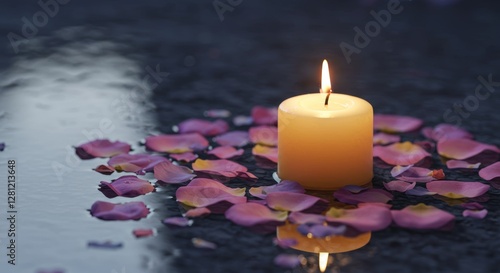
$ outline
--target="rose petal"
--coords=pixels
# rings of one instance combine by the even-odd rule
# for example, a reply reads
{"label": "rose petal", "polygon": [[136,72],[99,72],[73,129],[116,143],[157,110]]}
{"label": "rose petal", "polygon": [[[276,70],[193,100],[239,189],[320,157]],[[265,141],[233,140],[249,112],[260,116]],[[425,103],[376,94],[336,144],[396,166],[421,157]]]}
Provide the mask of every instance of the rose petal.
{"label": "rose petal", "polygon": [[217,188],[227,193],[231,194],[235,196],[244,196],[246,192],[246,188],[230,188],[215,180],[204,178],[196,178],[191,181],[187,186],[193,186],[209,188]]}
{"label": "rose petal", "polygon": [[489,181],[500,177],[500,162],[497,162],[484,168],[479,171],[479,176],[484,179]]}
{"label": "rose petal", "polygon": [[423,123],[423,121],[417,118],[406,116],[390,115],[378,114],[374,114],[374,130],[380,130],[385,132],[394,133],[403,133],[413,131],[421,127]]}
{"label": "rose petal", "polygon": [[276,192],[286,192],[305,193],[305,189],[298,183],[294,181],[286,180],[282,180],[281,182],[273,185],[269,186],[254,187],[250,188],[249,193],[253,196],[260,198],[265,199],[267,194],[269,193]]}
{"label": "rose petal", "polygon": [[407,195],[422,196],[430,195],[434,195],[437,193],[435,192],[431,192],[427,189],[423,187],[415,187],[412,189],[408,190],[405,192]]}
{"label": "rose petal", "polygon": [[231,112],[227,110],[223,109],[212,109],[204,112],[204,116],[212,118],[226,118],[230,116],[231,116]]}
{"label": "rose petal", "polygon": [[364,232],[381,230],[387,228],[391,223],[391,213],[389,209],[382,206],[369,205],[361,207],[354,209],[343,209],[331,208],[326,214],[326,221],[330,223],[347,225],[355,229],[360,232]]}
{"label": "rose petal", "polygon": [[278,148],[275,148],[267,146],[257,144],[252,150],[252,154],[255,156],[257,156],[265,158],[273,162],[277,163],[278,161]]}
{"label": "rose petal", "polygon": [[196,218],[206,216],[212,213],[211,212],[209,209],[208,209],[204,207],[199,207],[201,208],[194,208],[187,211],[183,216],[185,217],[192,218]]}
{"label": "rose petal", "polygon": [[107,139],[96,139],[98,140],[91,141],[83,144],[75,148],[76,150],[76,154],[82,159],[89,159],[97,157],[106,158],[114,156],[120,154],[125,154],[129,152],[132,147],[128,144],[123,142],[117,141],[112,142]]}
{"label": "rose petal", "polygon": [[265,145],[270,146],[276,146],[278,142],[277,138],[278,136],[277,127],[273,126],[259,126],[257,127],[253,127],[249,129],[249,136],[252,143]]}
{"label": "rose petal", "polygon": [[452,181],[443,180],[439,181],[433,181],[426,184],[428,190],[436,193],[443,196],[454,199],[465,198],[472,198],[477,197],[484,194],[489,190],[490,186],[479,182],[474,182]]}
{"label": "rose petal", "polygon": [[272,211],[267,207],[263,205],[256,203],[240,203],[242,204],[237,204],[228,209],[225,214],[225,217],[234,223],[238,225],[248,227],[265,226],[270,227],[265,229],[274,231],[274,228],[278,225],[282,224],[286,220],[287,216],[287,212],[281,211]]}
{"label": "rose petal", "polygon": [[189,119],[182,122],[178,125],[180,135],[181,134],[194,133],[198,133],[205,136],[213,136],[221,134],[227,132],[229,127],[227,123],[223,120],[217,120],[213,122],[205,120],[197,119]]}
{"label": "rose petal", "polygon": [[298,243],[297,239],[293,238],[284,238],[278,239],[280,238],[274,238],[273,241],[274,244],[281,247],[281,248],[286,249],[294,246],[298,244]]}
{"label": "rose petal", "polygon": [[105,175],[109,175],[113,173],[116,170],[113,167],[105,165],[100,165],[94,169],[93,170],[100,173]]}
{"label": "rose petal", "polygon": [[106,163],[118,171],[133,172],[140,174],[144,174],[145,172],[152,171],[154,167],[159,163],[169,161],[165,157],[153,155],[145,154],[133,154],[135,155],[127,154],[122,154],[113,157]]}
{"label": "rose petal", "polygon": [[251,117],[247,116],[242,116],[240,115],[233,118],[233,124],[236,126],[242,126],[251,125],[253,123],[253,119]]}
{"label": "rose petal", "polygon": [[177,161],[186,162],[186,163],[191,162],[198,158],[198,155],[195,154],[191,152],[184,152],[186,153],[176,154],[170,154],[170,157]]}
{"label": "rose petal", "polygon": [[139,179],[138,177],[130,175],[126,175],[128,176],[123,176],[115,180],[110,183],[105,181],[101,181],[100,187],[104,189],[108,188],[114,192],[117,196],[130,197],[135,197],[149,193],[154,191],[155,187],[146,180]]}
{"label": "rose petal", "polygon": [[213,140],[218,144],[222,146],[229,146],[242,147],[246,145],[250,142],[249,135],[249,133],[245,131],[231,131],[216,137]]}
{"label": "rose petal", "polygon": [[217,247],[218,246],[214,243],[204,240],[200,238],[192,238],[191,241],[194,247],[198,248],[207,249],[216,249]]}
{"label": "rose petal", "polygon": [[321,213],[326,209],[328,205],[328,201],[324,199],[318,197],[305,194],[301,193],[289,192],[272,192],[267,194],[266,199],[267,203],[269,207],[277,210],[290,211],[299,211],[313,213]]}
{"label": "rose petal", "polygon": [[385,145],[393,143],[400,142],[401,138],[400,136],[396,135],[388,134],[380,132],[381,133],[378,133],[374,134],[373,139],[373,144],[376,145]]}
{"label": "rose petal", "polygon": [[147,149],[158,152],[178,153],[182,153],[203,150],[208,147],[209,143],[203,136],[197,133],[190,133],[192,134],[168,135],[164,135],[150,136],[146,138],[145,144]]}
{"label": "rose petal", "polygon": [[433,140],[437,141],[448,139],[471,139],[473,138],[472,134],[461,128],[450,124],[440,124],[433,128],[427,127],[422,129],[422,134],[426,137]]}
{"label": "rose petal", "polygon": [[394,180],[383,184],[386,189],[390,191],[406,192],[407,191],[414,188],[416,184],[416,182],[407,182],[398,180]]}
{"label": "rose petal", "polygon": [[190,220],[186,218],[182,217],[168,217],[170,218],[165,218],[162,222],[163,224],[168,225],[183,227],[190,226],[193,224],[193,220]]}
{"label": "rose petal", "polygon": [[214,213],[221,213],[225,212],[228,208],[235,204],[244,203],[246,202],[246,197],[238,196],[233,195],[222,190],[218,188],[210,187],[188,186],[178,188],[176,192],[177,201],[191,207],[206,207]]}
{"label": "rose petal", "polygon": [[416,163],[427,157],[432,155],[419,146],[411,143],[412,142],[404,142],[402,143],[397,143],[387,146],[374,146],[373,151],[373,156],[378,157],[385,162],[392,165],[411,165]]}
{"label": "rose petal", "polygon": [[465,217],[467,217],[479,219],[483,219],[487,216],[488,212],[489,211],[485,209],[479,210],[471,210],[467,209],[463,211],[462,214]]}
{"label": "rose petal", "polygon": [[90,210],[91,215],[102,220],[138,220],[145,217],[149,214],[149,210],[143,202],[132,202],[116,204],[107,202],[100,201],[96,201],[92,206]]}
{"label": "rose petal", "polygon": [[393,220],[396,225],[400,227],[411,229],[422,229],[426,230],[433,229],[447,229],[453,222],[456,217],[452,214],[432,206],[428,206],[424,204],[420,203],[421,204],[408,206],[401,210],[392,210],[391,212]]}
{"label": "rose petal", "polygon": [[484,208],[484,206],[476,202],[471,202],[469,203],[464,203],[460,205],[461,207],[472,210],[480,210]]}
{"label": "rose petal", "polygon": [[391,175],[399,180],[410,182],[427,182],[439,179],[443,179],[445,175],[442,170],[443,169],[437,170],[432,170],[425,168],[418,167],[414,167],[412,165],[404,167],[400,166],[395,166],[391,171]]}
{"label": "rose petal", "polygon": [[292,223],[297,224],[323,224],[325,221],[325,216],[317,214],[311,214],[299,212],[293,212],[288,216],[288,220]]}
{"label": "rose petal", "polygon": [[251,111],[251,116],[255,124],[260,125],[273,125],[277,124],[278,116],[278,109],[275,107],[271,108],[267,108],[260,106],[254,106]]}
{"label": "rose petal", "polygon": [[133,230],[133,234],[136,238],[140,238],[152,236],[154,234],[154,230],[152,229],[135,229]]}
{"label": "rose petal", "polygon": [[238,156],[241,156],[244,152],[244,150],[242,149],[235,149],[234,147],[230,146],[219,146],[221,147],[217,147],[207,152],[207,154],[214,155],[219,158],[222,159],[226,159]]}
{"label": "rose petal", "polygon": [[301,264],[302,258],[303,257],[293,254],[280,254],[275,257],[273,261],[275,265],[285,268],[292,269],[297,267]]}
{"label": "rose petal", "polygon": [[333,226],[324,225],[320,224],[303,224],[297,227],[297,228],[299,232],[305,236],[309,236],[317,238],[323,238],[331,236],[341,235],[345,234],[346,230],[347,230],[346,226],[342,225],[333,227]]}
{"label": "rose petal", "polygon": [[338,201],[349,204],[368,203],[386,203],[393,199],[393,195],[386,191],[381,189],[367,189],[358,193],[354,193],[342,188],[333,193],[333,195]]}
{"label": "rose petal", "polygon": [[242,171],[243,173],[247,172],[247,168],[235,162],[223,159],[219,160],[206,160],[198,159],[191,165],[195,171],[224,176],[227,177],[237,177]]}
{"label": "rose petal", "polygon": [[464,168],[469,169],[478,169],[481,164],[482,163],[478,163],[472,164],[466,161],[456,160],[448,160],[446,163],[447,167],[450,169]]}
{"label": "rose petal", "polygon": [[154,168],[154,176],[155,178],[164,182],[168,184],[176,184],[185,182],[190,180],[196,177],[192,170],[186,167],[182,166],[178,166],[168,161],[157,164]]}
{"label": "rose petal", "polygon": [[95,248],[108,249],[118,249],[123,247],[123,243],[121,242],[103,241],[90,241],[87,243],[87,247]]}
{"label": "rose petal", "polygon": [[441,141],[437,145],[437,150],[440,155],[447,158],[456,159],[460,160],[469,158],[479,154],[485,151],[490,150],[497,153],[500,153],[500,149],[494,145],[490,145],[468,139],[446,139]]}

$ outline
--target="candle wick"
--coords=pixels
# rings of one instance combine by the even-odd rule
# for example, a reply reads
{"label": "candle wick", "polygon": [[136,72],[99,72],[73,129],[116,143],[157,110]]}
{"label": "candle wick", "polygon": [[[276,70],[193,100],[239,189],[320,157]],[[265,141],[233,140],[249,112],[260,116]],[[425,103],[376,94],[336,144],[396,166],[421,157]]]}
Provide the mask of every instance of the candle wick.
{"label": "candle wick", "polygon": [[327,94],[327,96],[326,96],[324,105],[327,106],[328,106],[330,94],[331,94],[332,90],[330,89]]}

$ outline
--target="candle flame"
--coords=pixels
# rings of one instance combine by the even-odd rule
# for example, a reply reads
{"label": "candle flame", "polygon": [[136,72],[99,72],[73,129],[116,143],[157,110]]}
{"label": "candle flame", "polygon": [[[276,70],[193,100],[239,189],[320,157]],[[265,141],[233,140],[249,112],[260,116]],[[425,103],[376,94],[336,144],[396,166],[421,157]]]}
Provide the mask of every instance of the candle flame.
{"label": "candle flame", "polygon": [[327,252],[320,252],[319,255],[319,268],[320,272],[325,272],[326,268],[327,268],[329,253]]}
{"label": "candle flame", "polygon": [[328,63],[325,58],[322,64],[322,70],[321,87],[320,92],[323,93],[330,93],[331,91],[331,83],[329,70]]}

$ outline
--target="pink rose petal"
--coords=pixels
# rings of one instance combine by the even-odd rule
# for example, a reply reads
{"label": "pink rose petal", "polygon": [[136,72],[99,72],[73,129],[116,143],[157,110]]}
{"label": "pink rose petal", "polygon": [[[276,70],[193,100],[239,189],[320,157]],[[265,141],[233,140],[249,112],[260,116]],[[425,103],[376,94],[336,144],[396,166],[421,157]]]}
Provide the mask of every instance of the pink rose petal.
{"label": "pink rose petal", "polygon": [[135,155],[127,154],[122,154],[113,157],[106,163],[117,170],[117,171],[134,172],[138,174],[144,174],[145,172],[152,171],[154,167],[161,162],[165,162],[169,161],[165,157],[153,155],[145,154],[133,154]]}
{"label": "pink rose petal", "polygon": [[194,221],[183,217],[170,217],[165,219],[161,222],[164,223],[166,225],[177,226],[182,227],[191,226],[193,222]]}
{"label": "pink rose petal", "polygon": [[176,184],[186,182],[196,177],[192,170],[186,167],[182,166],[178,166],[168,161],[157,164],[154,168],[154,176],[155,178],[164,182],[168,184]]}
{"label": "pink rose petal", "polygon": [[500,154],[500,149],[494,145],[490,145],[468,139],[444,139],[446,140],[439,141],[437,145],[437,150],[440,155],[447,158],[463,160],[472,157],[481,153],[489,150]]}
{"label": "pink rose petal", "polygon": [[414,188],[416,184],[416,182],[409,182],[397,180],[396,180],[385,183],[383,183],[385,188],[390,191],[406,192],[407,191]]}
{"label": "pink rose petal", "polygon": [[436,193],[443,196],[454,199],[467,198],[472,198],[477,197],[484,194],[489,190],[490,186],[479,182],[474,182],[452,181],[443,180],[439,181],[433,181],[426,184],[428,190]]}
{"label": "pink rose petal", "polygon": [[212,187],[188,186],[178,188],[176,192],[177,201],[191,207],[206,207],[214,213],[221,213],[225,212],[228,208],[235,204],[244,203],[247,201],[246,197],[233,195],[218,188]]}
{"label": "pink rose petal", "polygon": [[192,134],[168,135],[164,135],[150,136],[146,138],[145,145],[147,149],[158,152],[177,153],[182,153],[203,150],[208,147],[209,143],[203,136],[197,133],[190,133]]}
{"label": "pink rose petal", "polygon": [[305,194],[301,193],[289,192],[272,192],[267,194],[266,199],[268,206],[276,210],[289,211],[296,212],[294,211],[299,211],[307,213],[320,213],[324,211],[328,206],[328,201],[324,199],[318,197]]}
{"label": "pink rose petal", "polygon": [[183,216],[185,217],[192,218],[196,218],[206,216],[212,213],[211,212],[209,209],[208,209],[204,207],[199,207],[201,208],[194,208],[187,211]]}
{"label": "pink rose petal", "polygon": [[385,207],[381,206],[371,205],[368,205],[354,209],[343,209],[331,208],[326,214],[326,221],[330,223],[337,224],[341,224],[349,226],[355,229],[360,232],[364,232],[381,230],[387,228],[391,223],[391,213],[389,209]]}
{"label": "pink rose petal", "polygon": [[76,154],[82,159],[89,159],[97,157],[106,158],[114,156],[120,154],[125,154],[129,152],[132,147],[128,144],[123,142],[117,141],[112,142],[107,139],[96,139],[98,140],[91,141],[83,144],[75,148],[76,150]]}
{"label": "pink rose petal", "polygon": [[278,141],[277,138],[278,136],[277,127],[273,126],[259,126],[257,127],[253,127],[249,129],[249,136],[252,143],[265,145],[270,146],[277,146]]}
{"label": "pink rose petal", "polygon": [[207,249],[216,249],[217,247],[217,245],[215,243],[207,241],[203,239],[199,238],[192,238],[191,241],[194,247],[198,248]]}
{"label": "pink rose petal", "polygon": [[242,149],[235,149],[234,147],[230,146],[219,146],[221,147],[217,147],[207,152],[207,154],[214,155],[219,158],[222,159],[226,159],[238,156],[241,156],[244,152],[244,150]]}
{"label": "pink rose petal", "polygon": [[155,187],[146,180],[139,179],[138,177],[130,175],[126,175],[128,176],[123,176],[115,180],[110,183],[109,182],[101,181],[100,187],[106,189],[104,188],[108,188],[114,192],[117,196],[130,197],[135,197],[149,193],[154,191]]}
{"label": "pink rose petal", "polygon": [[192,165],[192,167],[195,171],[224,176],[227,177],[237,177],[242,173],[246,173],[248,169],[245,167],[235,162],[223,159],[219,160],[207,160],[197,159]]}
{"label": "pink rose petal", "polygon": [[116,170],[113,167],[105,165],[100,165],[94,169],[93,170],[100,173],[105,175],[109,175],[113,173]]}
{"label": "pink rose petal", "polygon": [[252,154],[255,156],[262,157],[267,159],[273,162],[277,163],[278,161],[278,148],[271,147],[257,144],[252,150]]}
{"label": "pink rose petal", "polygon": [[182,122],[178,125],[180,135],[181,134],[194,133],[198,133],[205,136],[215,136],[227,132],[229,127],[227,123],[223,120],[217,120],[213,122],[205,120],[197,119],[189,119]]}
{"label": "pink rose petal", "polygon": [[193,186],[209,188],[217,188],[227,193],[237,196],[245,196],[246,190],[246,188],[230,188],[215,180],[204,178],[195,178],[186,186]]}
{"label": "pink rose petal", "polygon": [[294,181],[284,180],[279,183],[270,186],[266,186],[254,187],[250,188],[249,192],[252,196],[260,198],[265,199],[267,194],[269,193],[276,192],[286,192],[305,193],[305,189],[298,183]]}
{"label": "pink rose petal", "polygon": [[206,111],[205,110],[204,115],[205,117],[216,118],[226,118],[230,116],[231,116],[231,112],[227,110],[223,109],[211,109]]}
{"label": "pink rose petal", "polygon": [[333,195],[338,201],[349,204],[368,203],[386,203],[393,199],[393,195],[385,190],[379,189],[368,188],[358,193],[354,193],[344,188],[341,188],[333,193]]}
{"label": "pink rose petal", "polygon": [[233,124],[236,126],[242,126],[251,125],[253,123],[253,119],[249,116],[242,116],[240,115],[233,118]]}
{"label": "pink rose petal", "polygon": [[376,145],[385,145],[393,143],[400,142],[401,138],[400,136],[396,135],[389,134],[381,132],[379,133],[374,134],[373,139],[373,144]]}
{"label": "pink rose petal", "polygon": [[479,210],[471,210],[467,209],[463,211],[462,215],[465,217],[467,217],[479,219],[483,219],[487,216],[488,212],[489,211],[485,209]]}
{"label": "pink rose petal", "polygon": [[374,116],[374,129],[386,132],[393,133],[403,133],[413,131],[421,127],[423,123],[423,121],[417,118],[405,116],[377,114],[376,114]]}
{"label": "pink rose petal", "polygon": [[412,142],[404,142],[402,143],[397,143],[387,146],[374,146],[373,151],[373,156],[378,157],[385,162],[392,165],[411,165],[416,163],[427,157],[432,155],[419,146],[411,143]]}
{"label": "pink rose petal", "polygon": [[461,168],[470,169],[478,169],[481,164],[482,163],[478,163],[472,164],[466,161],[458,160],[448,160],[446,163],[447,167],[450,169],[457,169]]}
{"label": "pink rose petal", "polygon": [[275,265],[285,268],[292,269],[297,267],[301,264],[302,258],[303,257],[293,254],[280,254],[275,257],[273,261]]}
{"label": "pink rose petal", "polygon": [[133,235],[137,238],[149,237],[153,235],[154,235],[154,230],[152,229],[134,229],[133,231]]}
{"label": "pink rose petal", "polygon": [[195,154],[191,152],[184,152],[186,153],[176,154],[170,154],[170,157],[177,161],[186,162],[186,163],[191,162],[198,158],[198,155]]}
{"label": "pink rose petal", "polygon": [[298,212],[292,212],[288,217],[288,219],[291,223],[296,224],[323,224],[325,221],[325,216],[318,214],[313,214]]}
{"label": "pink rose petal", "polygon": [[427,182],[439,179],[443,179],[445,176],[442,169],[438,170],[431,170],[426,168],[416,167],[410,165],[405,167],[401,166],[395,166],[391,171],[391,175],[399,180],[410,182]]}
{"label": "pink rose petal", "polygon": [[245,131],[231,131],[216,137],[213,140],[218,144],[222,146],[229,146],[242,147],[246,145],[250,142],[249,135],[249,133]]}
{"label": "pink rose petal", "polygon": [[92,206],[90,210],[91,215],[102,220],[138,220],[145,217],[149,214],[149,210],[143,202],[132,202],[117,204],[106,202],[100,201],[96,201]]}
{"label": "pink rose petal", "polygon": [[423,230],[438,229],[448,229],[450,225],[454,222],[455,216],[448,212],[444,211],[432,206],[428,206],[424,204],[420,203],[421,204],[408,206],[401,210],[392,210],[391,212],[393,220],[396,225],[400,227],[411,229]]}
{"label": "pink rose petal", "polygon": [[256,203],[240,203],[242,204],[237,204],[229,208],[225,213],[225,217],[234,223],[241,226],[249,227],[253,227],[260,226],[265,227],[266,231],[274,231],[276,226],[282,224],[286,220],[287,216],[287,212],[283,211],[272,211],[267,207],[263,205]]}
{"label": "pink rose petal", "polygon": [[440,124],[433,128],[427,127],[422,129],[422,134],[426,137],[433,140],[438,141],[449,139],[471,139],[473,138],[472,134],[461,128],[450,124]]}
{"label": "pink rose petal", "polygon": [[275,125],[277,124],[278,116],[278,109],[275,107],[271,108],[267,108],[260,106],[254,106],[251,111],[251,116],[255,124],[260,125]]}
{"label": "pink rose petal", "polygon": [[500,177],[500,162],[497,162],[484,168],[479,171],[479,176],[484,179],[489,181]]}

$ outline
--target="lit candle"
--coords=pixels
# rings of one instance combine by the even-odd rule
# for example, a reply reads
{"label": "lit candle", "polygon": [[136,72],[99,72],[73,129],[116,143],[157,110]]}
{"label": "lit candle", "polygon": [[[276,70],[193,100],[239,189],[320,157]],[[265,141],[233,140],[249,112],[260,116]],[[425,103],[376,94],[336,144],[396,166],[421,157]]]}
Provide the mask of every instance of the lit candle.
{"label": "lit candle", "polygon": [[373,108],[367,101],[350,95],[331,93],[331,86],[327,60],[323,61],[322,80],[320,93],[307,94],[289,98],[280,104],[278,114],[278,176],[283,179],[296,181],[308,189],[317,190],[333,190],[348,185],[363,185],[369,183],[373,176],[373,161],[372,157],[373,137]]}

